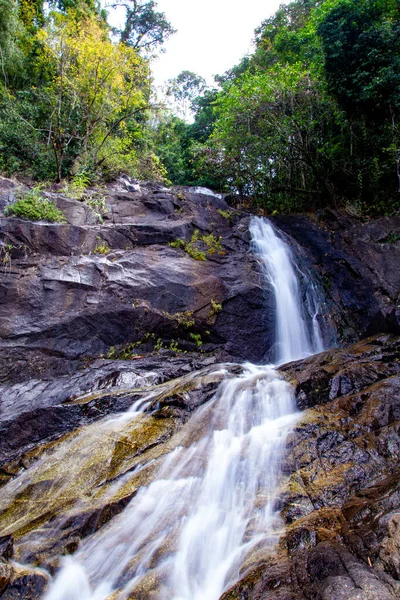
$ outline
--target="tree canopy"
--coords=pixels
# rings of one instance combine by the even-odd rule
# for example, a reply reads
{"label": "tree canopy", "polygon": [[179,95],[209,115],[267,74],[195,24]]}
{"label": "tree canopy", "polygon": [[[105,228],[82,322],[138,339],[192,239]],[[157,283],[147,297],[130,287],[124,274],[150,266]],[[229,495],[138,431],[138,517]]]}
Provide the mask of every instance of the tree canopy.
{"label": "tree canopy", "polygon": [[283,6],[255,30],[255,51],[216,79],[216,87],[210,90],[201,76],[187,69],[169,82],[169,94],[175,100],[176,112],[152,106],[151,81],[148,58],[174,31],[154,0],[115,0],[114,5],[125,7],[125,22],[116,35],[107,22],[107,15],[96,0],[0,0],[0,170],[7,174],[27,174],[38,179],[58,179],[83,170],[100,177],[111,177],[122,169],[138,176],[166,177],[176,184],[208,185],[222,191],[249,196],[266,210],[304,211],[326,206],[345,206],[359,214],[380,214],[398,210],[400,181],[400,8],[398,0],[297,0]]}
{"label": "tree canopy", "polygon": [[[0,81],[0,170],[6,174],[25,174],[37,179],[59,179],[83,170],[95,177],[109,177],[123,170],[138,174],[140,167],[153,152],[149,139],[150,95],[150,73],[148,61],[141,53],[140,43],[132,43],[133,35],[144,40],[144,33],[139,24],[130,23],[130,40],[116,41],[106,20],[106,15],[96,0],[53,0],[46,5],[42,0],[0,0],[0,42],[2,74]],[[158,24],[149,23],[147,36],[158,38]],[[151,2],[139,4],[154,13],[156,4]]]}
{"label": "tree canopy", "polygon": [[[390,212],[398,207],[398,179],[400,172],[399,136],[400,84],[400,8],[397,0],[298,0],[282,7],[256,30],[256,50],[225,74],[216,78],[222,88],[212,96],[211,106],[200,99],[191,103],[198,109],[184,141],[193,180],[195,174],[214,182],[220,189],[250,196],[269,210],[311,210],[326,205],[351,206],[354,211],[368,213]],[[203,134],[198,138],[200,121]]]}

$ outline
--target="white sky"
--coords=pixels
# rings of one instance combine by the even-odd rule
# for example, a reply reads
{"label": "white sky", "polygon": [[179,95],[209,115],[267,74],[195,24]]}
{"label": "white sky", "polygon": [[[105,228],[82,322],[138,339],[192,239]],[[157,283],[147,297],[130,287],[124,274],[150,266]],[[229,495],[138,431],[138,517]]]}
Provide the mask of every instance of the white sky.
{"label": "white sky", "polygon": [[153,72],[156,85],[161,85],[167,80],[177,76],[182,70],[189,70],[204,77],[211,86],[213,82],[213,75],[221,74],[238,63],[243,56],[252,50],[252,42],[255,28],[276,11],[283,0],[158,0],[158,10],[165,13],[174,28],[178,30],[165,45],[166,52],[153,62]]}
{"label": "white sky", "polygon": [[[205,78],[209,85],[213,85],[213,75],[223,73],[238,63],[243,56],[252,50],[251,42],[254,36],[254,29],[275,12],[284,0],[157,0],[157,10],[165,13],[167,18],[177,31],[164,46],[166,52],[153,62],[152,68],[156,86],[161,86],[169,79],[175,77],[183,70],[190,70]],[[117,14],[109,15],[114,22]]]}

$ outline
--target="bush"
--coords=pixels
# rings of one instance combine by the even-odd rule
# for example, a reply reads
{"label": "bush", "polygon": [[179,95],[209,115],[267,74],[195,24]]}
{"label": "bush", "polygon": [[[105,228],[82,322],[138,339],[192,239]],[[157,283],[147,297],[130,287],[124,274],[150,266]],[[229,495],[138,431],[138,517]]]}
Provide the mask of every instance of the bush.
{"label": "bush", "polygon": [[66,222],[64,215],[61,210],[58,209],[55,203],[42,197],[37,188],[34,188],[25,194],[13,204],[7,207],[5,213],[8,216],[12,216],[31,221],[42,221],[64,223]]}

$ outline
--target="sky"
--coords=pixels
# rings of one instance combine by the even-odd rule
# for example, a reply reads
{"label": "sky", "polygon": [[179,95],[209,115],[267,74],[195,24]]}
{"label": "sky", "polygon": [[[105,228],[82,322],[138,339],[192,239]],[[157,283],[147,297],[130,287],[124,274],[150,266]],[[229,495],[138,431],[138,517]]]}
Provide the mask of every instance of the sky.
{"label": "sky", "polygon": [[190,70],[205,78],[209,85],[213,85],[213,75],[223,73],[238,63],[243,56],[252,50],[251,42],[254,36],[254,29],[275,12],[284,0],[158,0],[157,10],[165,13],[167,18],[178,32],[171,36],[164,47],[166,51],[153,61],[152,69],[156,86],[162,86],[168,79],[176,77],[182,70]]}

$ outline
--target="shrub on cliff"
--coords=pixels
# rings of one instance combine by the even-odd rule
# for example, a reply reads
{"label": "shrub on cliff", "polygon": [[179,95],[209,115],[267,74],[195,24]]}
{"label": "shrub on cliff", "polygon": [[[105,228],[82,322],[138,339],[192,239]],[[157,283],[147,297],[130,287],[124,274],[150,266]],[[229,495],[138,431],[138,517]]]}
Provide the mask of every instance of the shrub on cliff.
{"label": "shrub on cliff", "polygon": [[5,214],[8,216],[12,216],[31,221],[39,221],[56,222],[61,223],[66,222],[64,215],[61,210],[58,209],[55,203],[42,197],[39,191],[34,188],[27,193],[13,204],[7,207]]}

